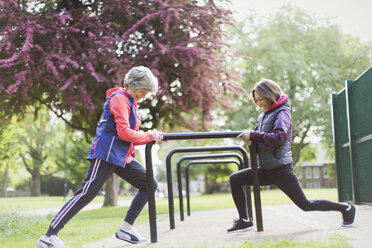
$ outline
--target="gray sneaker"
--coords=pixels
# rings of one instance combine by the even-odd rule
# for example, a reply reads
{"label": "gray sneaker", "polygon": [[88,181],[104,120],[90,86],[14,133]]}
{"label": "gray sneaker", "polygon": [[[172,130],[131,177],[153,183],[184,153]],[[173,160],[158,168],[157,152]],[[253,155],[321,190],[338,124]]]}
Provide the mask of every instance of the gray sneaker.
{"label": "gray sneaker", "polygon": [[43,235],[39,240],[37,244],[37,248],[51,248],[49,247],[58,248],[68,248],[63,241],[56,236],[56,235],[49,236]]}
{"label": "gray sneaker", "polygon": [[134,244],[141,243],[147,241],[133,228],[124,229],[121,227],[119,227],[115,235],[118,239],[126,241]]}

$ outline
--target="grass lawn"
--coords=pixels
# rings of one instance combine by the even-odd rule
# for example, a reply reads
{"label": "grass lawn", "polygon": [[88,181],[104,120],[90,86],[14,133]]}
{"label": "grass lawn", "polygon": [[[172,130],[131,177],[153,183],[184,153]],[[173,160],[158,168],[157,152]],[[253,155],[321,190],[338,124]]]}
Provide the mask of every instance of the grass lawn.
{"label": "grass lawn", "polygon": [[[53,196],[49,197],[12,197],[8,198],[0,197],[0,211],[25,210],[33,210],[56,207],[62,207],[65,201],[63,197],[57,196]],[[209,209],[206,202],[212,201],[215,202],[218,209],[225,208],[230,208],[234,207],[233,203],[231,200],[231,194],[215,194],[211,195],[193,196],[190,201],[199,210]],[[263,190],[261,193],[261,200],[263,205],[273,205],[288,204],[292,203],[286,195],[279,190]],[[304,189],[306,196],[310,199],[329,199],[327,200],[337,201],[337,189]],[[90,203],[103,203],[104,197],[102,196],[98,196]],[[126,200],[131,200],[133,196],[119,196],[117,201]],[[184,206],[186,206],[186,197],[184,194]],[[178,204],[178,200],[179,199],[174,199],[175,204]],[[254,198],[252,192],[252,200]],[[67,201],[70,198],[66,198]],[[177,206],[176,210],[178,209],[178,205]]]}
{"label": "grass lawn", "polygon": [[[63,205],[63,197],[30,197],[17,199],[13,198],[0,198],[1,203],[0,220],[0,243],[2,248],[21,248],[35,247],[39,237],[45,233],[54,215],[42,217],[32,216],[21,216],[15,212],[9,212],[9,210],[39,209],[49,207],[58,207]],[[88,242],[93,242],[108,236],[115,232],[117,227],[121,224],[128,207],[111,207],[79,212],[67,225],[67,228],[63,229],[59,235],[63,240],[69,240],[68,245],[71,247],[80,247]],[[234,207],[230,193],[209,195],[195,196],[191,198],[191,211],[230,208]],[[262,205],[285,204],[289,204],[292,202],[281,191],[277,190],[261,191]],[[240,247],[327,247],[320,244],[317,246],[309,246],[303,242],[299,243],[289,240],[285,240],[277,242],[270,242],[266,244],[262,243],[261,245],[247,243]],[[309,199],[317,199],[322,198],[337,201],[337,189],[305,189],[305,193]],[[168,213],[168,203],[167,199],[163,199],[156,202],[157,213]],[[137,220],[136,225],[148,221],[148,209],[146,206]],[[333,247],[348,247],[346,241],[341,237],[336,237],[334,242],[344,244],[341,246],[337,245]],[[174,199],[176,213],[178,210],[178,199]],[[97,197],[94,202],[103,202],[102,197]],[[283,244],[287,242],[294,243],[288,246]]]}
{"label": "grass lawn", "polygon": [[[57,207],[61,207],[64,203],[64,197],[58,196],[43,196],[39,197],[10,197],[8,198],[0,197],[1,206],[0,204],[0,211],[9,210],[35,210],[39,209]],[[101,196],[97,196],[91,203],[103,203],[105,197]],[[118,196],[118,201],[124,200],[128,200],[132,199],[132,196]],[[65,201],[69,200],[68,196]]]}

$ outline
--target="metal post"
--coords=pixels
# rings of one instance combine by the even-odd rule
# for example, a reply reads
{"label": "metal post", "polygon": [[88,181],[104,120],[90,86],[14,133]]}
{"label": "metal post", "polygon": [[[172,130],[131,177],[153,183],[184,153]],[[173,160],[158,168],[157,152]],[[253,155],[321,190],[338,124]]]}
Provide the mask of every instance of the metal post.
{"label": "metal post", "polygon": [[168,202],[170,229],[175,229],[174,209],[173,190],[173,184],[168,182],[172,182],[172,178],[171,163],[171,158],[172,156],[169,152],[166,158],[166,171],[167,179],[168,197]]}
{"label": "metal post", "polygon": [[153,181],[154,181],[153,169],[152,158],[151,150],[153,145],[154,145],[154,140],[146,145],[145,150],[146,172],[147,182],[148,204],[149,218],[150,230],[151,242],[156,244],[157,240],[157,232],[156,213],[156,207],[155,198],[154,185]]}
{"label": "metal post", "polygon": [[257,231],[263,231],[262,209],[261,207],[260,188],[258,180],[258,169],[256,152],[253,146],[251,144],[250,149],[251,166],[252,174],[252,179],[254,195],[255,203],[256,219]]}
{"label": "metal post", "polygon": [[186,167],[185,170],[185,175],[186,185],[186,189],[187,205],[187,213],[189,217],[190,215],[190,198],[189,200],[190,196],[189,183],[189,178],[188,167]]}
{"label": "metal post", "polygon": [[177,173],[178,185],[179,201],[180,217],[181,221],[185,220],[184,219],[183,201],[183,199],[182,184],[181,171],[181,167],[177,167]]}
{"label": "metal post", "polygon": [[235,163],[238,167],[238,169],[240,169],[240,165],[238,162],[238,161],[230,159],[231,160],[198,160],[192,161],[187,164],[185,168],[186,182],[186,192],[187,204],[187,208],[188,216],[190,216],[190,202],[189,183],[189,167],[192,165],[218,164],[223,163],[227,164],[230,163]]}

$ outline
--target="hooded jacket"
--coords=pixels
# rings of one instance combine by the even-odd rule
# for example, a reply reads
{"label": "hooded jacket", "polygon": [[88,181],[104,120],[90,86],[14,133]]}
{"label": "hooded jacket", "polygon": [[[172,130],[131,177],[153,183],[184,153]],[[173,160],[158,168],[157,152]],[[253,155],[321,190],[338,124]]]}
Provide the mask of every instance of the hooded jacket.
{"label": "hooded jacket", "polygon": [[251,140],[254,142],[258,157],[258,165],[265,170],[271,170],[293,162],[291,149],[292,141],[292,125],[289,102],[286,95],[282,95],[279,100],[269,107],[267,111],[260,114],[257,121],[255,129],[250,133]]}
{"label": "hooded jacket", "polygon": [[123,167],[134,158],[134,146],[137,145],[145,144],[153,140],[153,135],[150,133],[138,131],[141,124],[141,121],[137,112],[137,105],[132,96],[123,88],[112,88],[107,91],[106,96],[106,101],[103,107],[103,112],[96,130],[96,134],[91,144],[87,159],[94,159],[99,158],[107,162]]}

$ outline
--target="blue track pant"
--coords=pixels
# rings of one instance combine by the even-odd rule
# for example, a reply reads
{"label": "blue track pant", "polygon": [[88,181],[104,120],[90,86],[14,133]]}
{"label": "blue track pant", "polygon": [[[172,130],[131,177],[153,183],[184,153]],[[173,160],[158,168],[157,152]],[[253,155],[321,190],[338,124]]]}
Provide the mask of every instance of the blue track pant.
{"label": "blue track pant", "polygon": [[[93,200],[109,177],[114,173],[116,174],[136,188],[139,189],[132,201],[124,220],[132,225],[148,201],[147,190],[147,182],[145,169],[138,161],[134,159],[123,168],[106,162],[100,159],[96,159],[91,161],[85,178],[79,190],[74,195],[62,208],[52,221],[49,229],[46,234],[48,236],[57,234],[72,217],[76,214],[91,201]],[[154,189],[157,190],[157,182],[154,178]]]}

